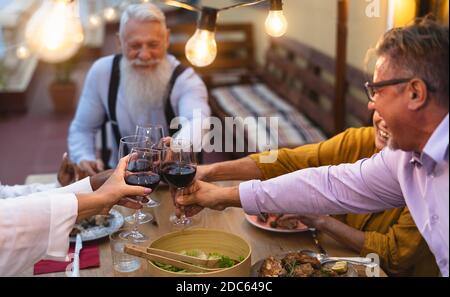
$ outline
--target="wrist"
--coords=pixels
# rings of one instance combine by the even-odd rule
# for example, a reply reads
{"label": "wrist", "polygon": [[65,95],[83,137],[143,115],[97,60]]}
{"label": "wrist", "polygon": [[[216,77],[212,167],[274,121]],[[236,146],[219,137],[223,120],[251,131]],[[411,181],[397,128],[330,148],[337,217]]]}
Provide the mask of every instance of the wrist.
{"label": "wrist", "polygon": [[239,188],[238,186],[235,186],[226,188],[224,193],[221,191],[224,197],[222,203],[226,209],[226,207],[241,207],[241,205],[239,193]]}
{"label": "wrist", "polygon": [[330,217],[326,216],[319,216],[316,220],[315,224],[315,228],[321,231],[325,231],[328,230],[330,222]]}

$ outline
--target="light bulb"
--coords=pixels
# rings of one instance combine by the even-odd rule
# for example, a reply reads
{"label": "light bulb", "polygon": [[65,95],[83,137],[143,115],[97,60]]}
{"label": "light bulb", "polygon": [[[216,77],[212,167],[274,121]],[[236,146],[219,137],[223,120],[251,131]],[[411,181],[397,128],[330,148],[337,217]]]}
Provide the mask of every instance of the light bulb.
{"label": "light bulb", "polygon": [[31,18],[26,27],[25,32],[26,43],[32,52],[36,54],[38,58],[46,62],[55,63],[64,61],[74,56],[81,46],[84,39],[83,31],[80,19],[76,14],[74,10],[77,1],[70,2],[59,0],[52,0],[50,1],[43,1],[42,5]]}
{"label": "light bulb", "polygon": [[116,19],[117,15],[117,14],[116,10],[112,7],[109,7],[104,10],[104,18],[108,21],[114,21]]}
{"label": "light bulb", "polygon": [[30,56],[30,52],[28,48],[25,46],[19,46],[16,50],[16,55],[19,59],[23,60],[28,58]]}
{"label": "light bulb", "polygon": [[91,27],[95,28],[99,26],[101,22],[101,18],[97,15],[94,14],[89,17],[89,23]]}
{"label": "light bulb", "polygon": [[195,33],[189,40],[186,45],[186,56],[190,63],[198,67],[204,67],[209,65],[215,60],[217,53],[217,45],[215,39],[215,33],[207,30],[196,29],[198,30]]}
{"label": "light bulb", "polygon": [[284,15],[282,10],[271,10],[267,18],[265,23],[266,31],[268,34],[274,37],[280,37],[286,33],[287,29],[287,21]]}

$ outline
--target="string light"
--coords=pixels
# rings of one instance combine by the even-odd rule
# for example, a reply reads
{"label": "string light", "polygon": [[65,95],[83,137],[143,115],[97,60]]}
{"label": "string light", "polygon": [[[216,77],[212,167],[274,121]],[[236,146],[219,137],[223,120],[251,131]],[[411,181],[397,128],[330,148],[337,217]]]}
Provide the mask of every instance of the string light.
{"label": "string light", "polygon": [[96,28],[100,25],[102,21],[100,17],[98,15],[94,14],[89,17],[89,25],[94,28]]}
{"label": "string light", "polygon": [[117,18],[117,14],[116,10],[112,7],[109,7],[104,10],[104,15],[103,13],[105,20],[106,20],[110,22],[115,20]]}
{"label": "string light", "polygon": [[[166,4],[172,6],[198,12],[200,13],[197,29],[193,36],[188,41],[185,48],[186,57],[191,64],[198,67],[204,67],[212,64],[216,57],[217,53],[217,45],[215,39],[216,23],[219,11],[240,7],[249,6],[268,1],[269,0],[263,0],[240,3],[226,7],[220,8],[203,7],[201,8],[195,5],[173,0],[159,0]],[[283,4],[281,0],[270,0],[270,10],[265,23],[266,31],[270,36],[276,37],[280,37],[286,33],[288,25],[282,9]]]}
{"label": "string light", "polygon": [[25,31],[25,35],[26,43],[30,50],[37,55],[37,57],[46,62],[55,63],[65,61],[74,55],[81,46],[84,39],[83,31],[80,19],[75,10],[76,1],[58,0],[53,0],[49,1],[44,1],[40,8],[36,11],[27,24]]}
{"label": "string light", "polygon": [[215,60],[217,53],[217,47],[215,39],[215,32],[217,16],[218,11],[219,10],[207,7],[204,7],[202,10],[197,30],[187,43],[185,48],[186,56],[190,63],[198,67],[204,67],[209,65]]}
{"label": "string light", "polygon": [[19,46],[16,50],[16,55],[19,59],[23,60],[28,58],[30,55],[30,51],[27,47],[22,45],[23,46]]}
{"label": "string light", "polygon": [[280,37],[284,35],[287,30],[287,21],[283,13],[282,6],[282,0],[271,0],[271,5],[268,17],[267,18],[265,24],[266,31],[270,36],[275,37]]}

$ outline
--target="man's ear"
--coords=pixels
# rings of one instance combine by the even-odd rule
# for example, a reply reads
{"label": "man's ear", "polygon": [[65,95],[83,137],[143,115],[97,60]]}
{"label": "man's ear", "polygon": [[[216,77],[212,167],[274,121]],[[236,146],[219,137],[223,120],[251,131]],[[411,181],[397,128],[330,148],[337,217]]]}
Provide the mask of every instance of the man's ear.
{"label": "man's ear", "polygon": [[413,79],[408,86],[406,92],[406,96],[409,96],[408,101],[408,108],[411,110],[418,110],[424,107],[427,101],[428,97],[428,90],[426,85],[424,81],[420,79]]}

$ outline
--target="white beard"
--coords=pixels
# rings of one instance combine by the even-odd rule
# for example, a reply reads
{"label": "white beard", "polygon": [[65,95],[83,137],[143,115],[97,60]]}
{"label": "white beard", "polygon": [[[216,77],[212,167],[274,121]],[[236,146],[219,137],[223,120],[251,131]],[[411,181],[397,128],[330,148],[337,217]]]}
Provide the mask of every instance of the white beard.
{"label": "white beard", "polygon": [[162,107],[166,96],[167,88],[172,73],[171,66],[166,58],[160,61],[155,69],[143,72],[139,72],[134,69],[132,65],[140,62],[135,60],[129,60],[123,57],[120,64],[121,78],[121,86],[123,87],[125,98],[129,113],[132,115],[139,115],[146,111],[156,108]]}

